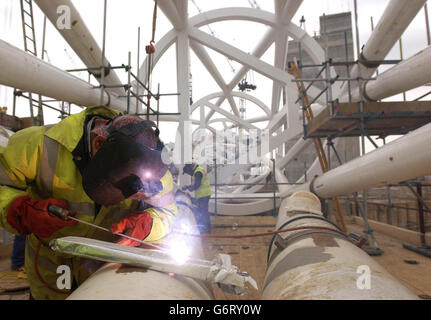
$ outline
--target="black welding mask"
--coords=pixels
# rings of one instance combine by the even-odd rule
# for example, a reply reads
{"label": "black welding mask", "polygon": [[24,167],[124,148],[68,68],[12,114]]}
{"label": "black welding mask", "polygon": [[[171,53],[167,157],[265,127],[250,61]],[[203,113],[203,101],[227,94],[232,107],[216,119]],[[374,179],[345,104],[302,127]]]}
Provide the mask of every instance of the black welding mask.
{"label": "black welding mask", "polygon": [[129,125],[112,132],[102,146],[84,169],[82,177],[82,182],[84,190],[92,200],[101,205],[107,206],[116,204],[126,199],[139,192],[143,193],[147,195],[155,194],[161,191],[162,187],[160,180],[166,172],[168,168],[163,162],[161,156],[161,152],[150,148],[136,141],[135,137],[138,133],[140,129],[140,123]]}
{"label": "black welding mask", "polygon": [[193,176],[194,171],[195,169],[195,165],[193,164],[186,164],[183,168],[183,174],[187,174]]}

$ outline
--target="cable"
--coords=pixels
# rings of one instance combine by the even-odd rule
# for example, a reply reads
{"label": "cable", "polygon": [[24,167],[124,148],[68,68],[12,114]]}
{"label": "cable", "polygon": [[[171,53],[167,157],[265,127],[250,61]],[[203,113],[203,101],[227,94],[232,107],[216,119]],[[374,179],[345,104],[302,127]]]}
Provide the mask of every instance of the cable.
{"label": "cable", "polygon": [[293,231],[311,229],[324,230],[328,230],[339,234],[347,237],[345,233],[335,229],[329,227],[317,226],[302,226],[300,227],[288,228],[270,232],[254,234],[240,235],[224,235],[202,234],[196,234],[184,233],[173,231],[173,233],[180,234],[186,236],[196,237],[200,238],[223,239],[236,239],[249,238],[265,236],[278,234],[280,233]]}
{"label": "cable", "polygon": [[[341,228],[331,221],[328,220],[323,217],[317,216],[298,216],[300,217],[296,217],[287,221],[280,226],[279,229],[283,229],[284,228],[291,223],[299,220],[306,219],[311,219],[324,221],[331,224],[332,225],[336,228],[337,228],[339,232],[342,232]],[[268,248],[268,252],[267,261],[269,261],[271,249],[275,240],[275,236],[273,236],[271,240],[270,244]]]}

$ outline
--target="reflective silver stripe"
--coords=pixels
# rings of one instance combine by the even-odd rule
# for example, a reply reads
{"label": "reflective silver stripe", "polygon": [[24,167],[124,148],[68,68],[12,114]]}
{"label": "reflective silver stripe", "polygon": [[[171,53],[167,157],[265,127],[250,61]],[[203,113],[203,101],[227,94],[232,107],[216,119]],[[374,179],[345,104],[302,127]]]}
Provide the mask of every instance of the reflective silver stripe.
{"label": "reflective silver stripe", "polygon": [[[53,273],[57,273],[57,271],[58,265],[54,263],[50,260],[48,258],[44,257],[39,254],[38,259],[38,266]],[[30,259],[34,262],[35,256],[35,251],[28,242],[26,245],[27,252]]]}
{"label": "reflective silver stripe", "polygon": [[14,183],[12,181],[8,176],[5,171],[2,165],[0,165],[0,185],[5,185],[9,186],[14,187]]}
{"label": "reflective silver stripe", "polygon": [[91,203],[83,203],[71,202],[67,201],[68,205],[70,211],[75,212],[78,214],[86,215],[90,216],[94,216],[95,212],[95,205]]}
{"label": "reflective silver stripe", "polygon": [[58,143],[54,140],[46,136],[45,136],[40,168],[40,180],[43,188],[46,193],[52,194],[53,190],[53,182],[56,168],[58,149]]}

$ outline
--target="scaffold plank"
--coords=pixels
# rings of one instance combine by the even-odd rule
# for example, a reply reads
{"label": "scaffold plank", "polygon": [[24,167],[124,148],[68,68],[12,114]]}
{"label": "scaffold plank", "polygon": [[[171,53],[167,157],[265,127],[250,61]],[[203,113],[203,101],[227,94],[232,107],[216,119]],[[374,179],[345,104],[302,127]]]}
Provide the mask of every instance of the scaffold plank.
{"label": "scaffold plank", "polygon": [[342,136],[360,136],[361,132],[359,128],[359,124],[363,115],[364,119],[364,127],[367,134],[381,136],[405,134],[426,124],[431,121],[431,101],[410,101],[408,102],[400,101],[394,102],[364,102],[364,112],[360,113],[360,103],[335,103],[333,115],[331,117],[330,107],[327,107],[316,116],[306,127],[306,137],[313,137]]}

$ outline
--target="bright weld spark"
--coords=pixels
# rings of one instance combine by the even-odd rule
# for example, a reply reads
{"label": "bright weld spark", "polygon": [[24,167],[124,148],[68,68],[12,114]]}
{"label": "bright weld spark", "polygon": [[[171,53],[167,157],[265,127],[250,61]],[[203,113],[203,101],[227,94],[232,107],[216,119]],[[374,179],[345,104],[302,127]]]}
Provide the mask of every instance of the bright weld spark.
{"label": "bright weld spark", "polygon": [[184,264],[188,259],[190,257],[192,248],[190,244],[187,242],[185,237],[180,234],[191,233],[193,232],[191,226],[187,223],[181,222],[179,228],[174,231],[178,231],[178,235],[170,239],[168,243],[168,252],[173,259],[179,264]]}
{"label": "bright weld spark", "polygon": [[147,171],[148,172],[144,172],[146,173],[144,174],[146,178],[151,178],[152,175],[151,172]]}
{"label": "bright weld spark", "polygon": [[191,251],[190,247],[187,244],[183,239],[175,238],[177,239],[172,239],[168,245],[168,252],[173,259],[179,264],[184,264],[188,259],[190,257]]}

